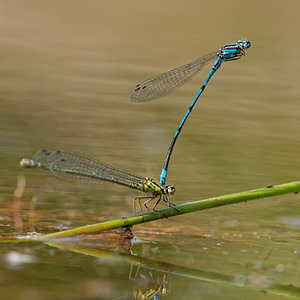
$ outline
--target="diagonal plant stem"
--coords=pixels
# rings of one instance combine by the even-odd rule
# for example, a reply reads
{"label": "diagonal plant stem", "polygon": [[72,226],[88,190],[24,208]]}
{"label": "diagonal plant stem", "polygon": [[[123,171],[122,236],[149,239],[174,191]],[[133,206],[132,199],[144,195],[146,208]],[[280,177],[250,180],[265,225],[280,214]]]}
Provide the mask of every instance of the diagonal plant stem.
{"label": "diagonal plant stem", "polygon": [[43,241],[62,237],[66,238],[75,235],[84,234],[103,231],[122,227],[131,226],[164,218],[198,211],[210,208],[237,203],[263,198],[268,197],[290,193],[298,193],[300,190],[300,181],[292,182],[278,185],[270,186],[258,189],[226,195],[193,202],[175,206],[176,210],[172,207],[162,209],[141,214],[104,222],[66,230],[64,231],[47,234],[34,238],[37,241]]}

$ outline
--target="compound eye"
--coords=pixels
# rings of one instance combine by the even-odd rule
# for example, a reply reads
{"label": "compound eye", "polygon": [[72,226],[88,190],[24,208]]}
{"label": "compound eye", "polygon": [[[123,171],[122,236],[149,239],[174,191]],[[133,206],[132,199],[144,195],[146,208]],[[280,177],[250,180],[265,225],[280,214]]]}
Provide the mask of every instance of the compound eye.
{"label": "compound eye", "polygon": [[175,191],[176,190],[175,187],[171,186],[167,186],[169,187],[167,189],[169,194],[173,194]]}
{"label": "compound eye", "polygon": [[251,43],[252,42],[243,40],[239,40],[235,43],[237,44],[243,49],[245,49],[250,48],[251,44]]}

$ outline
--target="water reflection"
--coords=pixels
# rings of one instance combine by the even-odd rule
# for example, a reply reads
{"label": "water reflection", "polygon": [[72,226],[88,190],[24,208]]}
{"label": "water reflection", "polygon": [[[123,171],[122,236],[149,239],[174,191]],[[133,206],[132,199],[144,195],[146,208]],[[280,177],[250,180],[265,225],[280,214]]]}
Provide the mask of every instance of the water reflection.
{"label": "water reflection", "polygon": [[[98,268],[104,265],[124,266],[124,264],[130,265],[130,270],[128,274],[128,284],[125,290],[119,290],[120,295],[111,299],[150,299],[155,296],[162,296],[168,294],[172,295],[172,286],[168,283],[170,276],[179,276],[179,278],[188,278],[212,284],[216,286],[225,286],[233,288],[231,289],[241,288],[245,290],[261,292],[268,294],[283,295],[287,293],[291,296],[300,294],[300,288],[290,285],[279,284],[276,280],[272,280],[268,269],[268,258],[273,248],[266,248],[262,254],[256,261],[255,265],[249,267],[250,269],[247,275],[239,272],[228,274],[226,271],[218,273],[197,268],[181,266],[175,263],[170,263],[166,261],[140,255],[140,252],[146,244],[140,241],[134,242],[130,252],[123,251],[119,254],[115,247],[114,252],[105,250],[95,239],[87,248],[87,243],[81,239],[74,238],[73,240],[63,241],[55,241],[48,244],[54,247],[98,258]],[[174,255],[173,259],[177,260]]]}
{"label": "water reflection", "polygon": [[132,276],[133,270],[137,266],[131,265],[129,277],[134,283],[134,288],[132,288],[128,291],[124,291],[124,296],[115,298],[118,299],[134,299],[138,300],[149,299],[161,299],[161,295],[169,294],[170,290],[169,285],[167,281],[167,273],[156,272],[155,270],[148,269],[140,266],[139,264],[137,267],[134,276]]}

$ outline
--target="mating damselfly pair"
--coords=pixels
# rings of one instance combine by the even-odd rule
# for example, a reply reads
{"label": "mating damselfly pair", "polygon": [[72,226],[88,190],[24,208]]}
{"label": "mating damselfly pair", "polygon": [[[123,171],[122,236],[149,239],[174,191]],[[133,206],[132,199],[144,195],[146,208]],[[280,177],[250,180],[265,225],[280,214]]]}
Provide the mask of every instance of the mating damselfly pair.
{"label": "mating damselfly pair", "polygon": [[251,47],[250,41],[239,40],[234,44],[225,46],[216,51],[197,59],[192,62],[152,78],[137,85],[131,93],[131,99],[135,102],[144,102],[159,98],[168,94],[184,84],[195,76],[205,66],[213,60],[217,59],[204,83],[188,109],[175,134],[166,155],[165,161],[160,178],[160,185],[150,178],[140,176],[124,170],[118,169],[94,159],[76,153],[60,150],[50,150],[44,149],[37,152],[32,159],[22,159],[20,166],[27,168],[41,168],[47,172],[65,180],[77,183],[98,184],[103,181],[107,181],[151,194],[151,196],[137,197],[134,199],[145,199],[144,206],[148,208],[147,204],[152,200],[157,199],[152,209],[155,210],[159,202],[162,200],[172,207],[177,210],[167,197],[175,193],[175,187],[165,185],[170,158],[177,139],[187,119],[198,99],[201,95],[213,74],[218,70],[223,61],[230,61],[239,59],[245,54],[245,50]]}

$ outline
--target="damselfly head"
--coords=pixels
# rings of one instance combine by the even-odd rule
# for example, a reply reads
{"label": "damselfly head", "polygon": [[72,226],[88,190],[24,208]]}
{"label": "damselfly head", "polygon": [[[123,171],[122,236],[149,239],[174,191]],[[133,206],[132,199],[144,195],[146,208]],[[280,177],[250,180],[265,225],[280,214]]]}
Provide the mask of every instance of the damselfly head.
{"label": "damselfly head", "polygon": [[166,186],[166,190],[168,195],[170,195],[174,194],[176,190],[175,187],[171,186]]}
{"label": "damselfly head", "polygon": [[251,47],[251,43],[252,42],[243,40],[239,40],[235,43],[237,44],[243,49],[247,49]]}
{"label": "damselfly head", "polygon": [[224,61],[228,61],[237,60],[241,58],[241,57],[245,55],[245,49],[251,48],[250,47],[252,42],[243,40],[239,40],[234,44],[225,46],[220,48],[218,52],[218,56]]}

